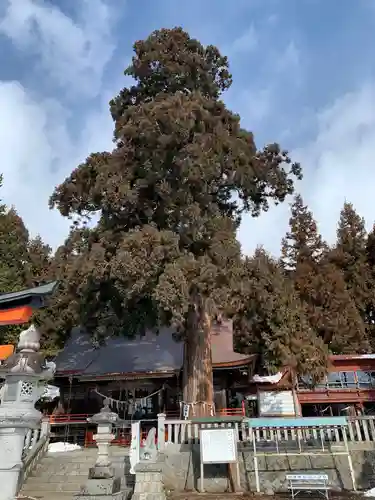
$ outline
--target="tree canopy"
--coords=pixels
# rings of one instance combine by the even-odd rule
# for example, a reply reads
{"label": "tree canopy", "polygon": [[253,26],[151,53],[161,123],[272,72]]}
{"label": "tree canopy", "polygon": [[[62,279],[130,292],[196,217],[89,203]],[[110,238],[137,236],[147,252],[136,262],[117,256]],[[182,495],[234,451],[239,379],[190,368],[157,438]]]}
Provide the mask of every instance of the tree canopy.
{"label": "tree canopy", "polygon": [[185,378],[185,401],[206,401],[212,398],[212,374],[209,333],[216,312],[226,312],[231,306],[231,280],[241,262],[241,255],[236,233],[242,214],[248,212],[257,215],[268,208],[271,201],[282,202],[294,189],[293,180],[301,176],[300,165],[292,163],[287,153],[276,144],[257,150],[252,133],[241,128],[239,116],[229,111],[219,97],[232,83],[227,61],[214,46],[204,47],[180,28],[153,32],[146,40],[135,43],[132,63],[126,71],[136,81],[132,87],[123,89],[111,102],[115,145],[113,151],[93,154],[56,189],[51,198],[51,206],[59,209],[62,215],[84,218],[99,213],[100,221],[87,235],[86,243],[75,257],[77,274],[68,278],[75,283],[73,304],[78,305],[78,316],[90,331],[133,334],[147,327],[163,324],[174,324],[185,341],[186,364],[189,368]]}
{"label": "tree canopy", "polygon": [[289,367],[295,370],[298,374],[310,376],[312,380],[318,381],[326,374],[328,350],[324,343],[322,338],[318,337],[309,322],[308,310],[299,297],[293,286],[293,282],[284,273],[282,268],[278,262],[270,257],[264,250],[258,249],[252,258],[246,258],[243,266],[241,279],[237,281],[237,288],[235,292],[239,302],[235,304],[234,320],[237,348],[243,352],[258,355],[258,372],[273,373],[284,367]]}
{"label": "tree canopy", "polygon": [[[345,275],[342,270],[330,261],[330,254],[328,245],[323,241],[318,231],[317,225],[310,210],[303,203],[302,197],[298,195],[292,206],[290,222],[290,229],[282,243],[282,265],[289,274],[292,280],[301,300],[306,307],[311,327],[317,336],[323,339],[324,343],[328,345],[331,352],[338,354],[339,353],[367,352],[369,348],[369,341],[363,321],[345,281]],[[343,231],[339,229],[338,235],[343,235]],[[339,239],[337,251],[341,244]]]}

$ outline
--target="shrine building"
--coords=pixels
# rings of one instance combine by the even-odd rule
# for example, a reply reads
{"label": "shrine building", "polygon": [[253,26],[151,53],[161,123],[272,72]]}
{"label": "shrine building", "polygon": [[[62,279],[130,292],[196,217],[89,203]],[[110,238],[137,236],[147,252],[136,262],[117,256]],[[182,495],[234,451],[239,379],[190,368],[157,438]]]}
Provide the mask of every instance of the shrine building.
{"label": "shrine building", "polygon": [[[168,417],[181,418],[182,392],[182,382],[181,375],[183,359],[183,342],[174,341],[172,328],[162,328],[157,335],[149,330],[144,336],[133,339],[122,337],[108,337],[102,345],[97,344],[81,329],[75,328],[61,353],[55,358],[56,368],[55,383],[60,389],[62,398],[59,411],[66,415],[81,415],[82,419],[100,410],[104,396],[110,398],[121,418],[128,419],[132,418],[155,419],[158,413],[165,412]],[[215,403],[216,413],[243,414],[242,395],[248,391],[249,383],[253,374],[255,357],[236,353],[233,348],[233,330],[231,321],[224,320],[213,326],[211,334]]]}

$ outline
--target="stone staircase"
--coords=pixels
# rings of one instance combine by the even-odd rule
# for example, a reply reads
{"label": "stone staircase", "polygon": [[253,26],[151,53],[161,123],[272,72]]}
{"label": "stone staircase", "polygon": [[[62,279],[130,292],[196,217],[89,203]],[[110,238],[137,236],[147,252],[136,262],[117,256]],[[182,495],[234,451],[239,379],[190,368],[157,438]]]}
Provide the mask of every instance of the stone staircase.
{"label": "stone staircase", "polygon": [[[88,478],[89,468],[94,465],[97,455],[97,448],[85,449],[71,452],[47,454],[41,461],[22,487],[19,497],[27,499],[28,498],[39,500],[72,500],[75,494],[79,493],[81,485],[85,484]],[[125,463],[128,456],[128,449],[124,448],[111,447],[111,458],[113,466],[121,477],[124,477],[126,467]]]}

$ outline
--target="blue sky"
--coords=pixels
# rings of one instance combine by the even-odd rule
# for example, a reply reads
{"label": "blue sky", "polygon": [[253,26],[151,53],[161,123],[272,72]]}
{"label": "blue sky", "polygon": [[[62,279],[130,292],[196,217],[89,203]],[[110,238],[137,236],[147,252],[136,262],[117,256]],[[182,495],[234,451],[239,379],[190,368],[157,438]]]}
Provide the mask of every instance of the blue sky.
{"label": "blue sky", "polygon": [[[323,235],[330,243],[334,240],[338,214],[345,200],[352,202],[371,227],[375,219],[373,149],[375,142],[375,60],[373,47],[375,40],[375,2],[371,0],[238,0],[231,2],[216,0],[181,2],[174,0],[0,0],[0,142],[4,180],[2,197],[8,205],[14,204],[33,234],[40,233],[54,248],[63,241],[70,223],[48,208],[48,198],[52,191],[90,152],[111,148],[112,125],[108,111],[108,100],[128,83],[122,74],[132,55],[132,42],[147,36],[154,29],[180,25],[205,44],[215,44],[229,57],[234,84],[224,97],[228,106],[241,115],[243,125],[254,132],[258,147],[275,140],[291,151],[293,158],[301,161],[305,175],[298,188],[316,216]],[[276,255],[287,226],[289,206],[285,203],[257,219],[245,218],[239,233],[245,252],[251,253],[260,243]]]}

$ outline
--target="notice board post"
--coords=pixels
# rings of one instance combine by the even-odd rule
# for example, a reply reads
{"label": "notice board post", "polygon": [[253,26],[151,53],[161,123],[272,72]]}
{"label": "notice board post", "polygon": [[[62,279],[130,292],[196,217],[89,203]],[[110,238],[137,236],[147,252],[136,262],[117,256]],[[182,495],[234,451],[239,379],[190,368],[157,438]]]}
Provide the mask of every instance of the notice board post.
{"label": "notice board post", "polygon": [[228,469],[230,470],[231,464],[235,464],[236,472],[236,482],[237,490],[240,490],[240,475],[238,459],[236,434],[234,428],[216,428],[214,429],[209,428],[205,429],[200,429],[200,491],[204,493],[204,464],[228,464]]}

